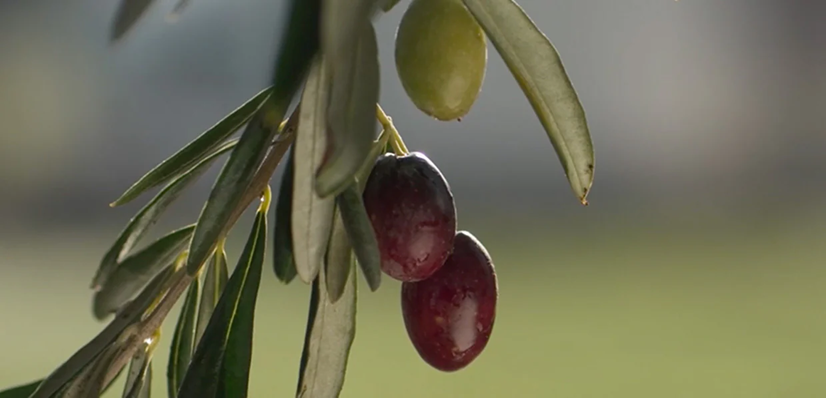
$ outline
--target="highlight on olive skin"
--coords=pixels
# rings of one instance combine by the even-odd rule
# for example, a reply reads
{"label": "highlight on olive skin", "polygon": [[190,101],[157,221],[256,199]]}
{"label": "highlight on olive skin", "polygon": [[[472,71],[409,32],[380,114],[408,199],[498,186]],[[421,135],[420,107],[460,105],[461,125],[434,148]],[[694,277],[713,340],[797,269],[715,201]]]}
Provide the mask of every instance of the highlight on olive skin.
{"label": "highlight on olive skin", "polygon": [[419,110],[440,121],[456,120],[468,114],[481,90],[485,76],[487,57],[486,37],[482,29],[460,0],[413,0],[403,16],[397,31],[395,46],[395,60],[398,76],[407,95]]}

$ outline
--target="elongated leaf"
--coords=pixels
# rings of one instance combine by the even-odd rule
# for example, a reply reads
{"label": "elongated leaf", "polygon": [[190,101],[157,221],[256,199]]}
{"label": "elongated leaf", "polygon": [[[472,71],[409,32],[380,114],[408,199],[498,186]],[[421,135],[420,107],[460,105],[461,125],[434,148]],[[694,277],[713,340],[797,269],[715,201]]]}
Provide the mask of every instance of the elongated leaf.
{"label": "elongated leaf", "polygon": [[190,285],[177,322],[170,349],[170,354],[167,371],[167,379],[168,393],[170,398],[175,398],[189,364],[194,347],[197,309],[200,286],[200,279],[194,278]]}
{"label": "elongated leaf", "polygon": [[356,175],[356,179],[358,184],[358,188],[359,192],[363,192],[366,183],[378,157],[383,154],[388,152],[392,152],[392,150],[388,150],[388,144],[383,141],[379,140],[374,142],[368,155]]}
{"label": "elongated leaf", "polygon": [[209,262],[204,282],[203,292],[201,298],[198,308],[197,328],[196,329],[194,343],[195,347],[200,340],[208,324],[210,318],[214,310],[227,283],[228,277],[226,254],[223,244],[220,244],[217,248],[215,253]]}
{"label": "elongated leaf", "polygon": [[117,41],[123,38],[133,27],[140,19],[154,2],[154,0],[120,0],[120,4],[113,24],[111,29],[110,36],[110,41]]}
{"label": "elongated leaf", "polygon": [[118,309],[131,297],[136,293],[157,273],[172,262],[186,246],[195,226],[187,226],[174,231],[157,240],[142,250],[126,258],[117,266],[108,280],[95,295],[93,301],[93,311],[96,319],[102,319]]}
{"label": "elongated leaf", "polygon": [[273,258],[274,271],[277,278],[285,284],[289,284],[295,277],[297,273],[293,255],[292,222],[292,202],[294,183],[294,157],[295,151],[291,150],[285,166],[277,201],[275,215]]}
{"label": "elongated leaf", "polygon": [[586,198],[593,182],[594,174],[594,152],[584,110],[571,83],[556,49],[518,4],[512,0],[462,0],[480,24],[503,59],[531,104],[553,145],[565,171],[574,192],[583,204],[587,204]]}
{"label": "elongated leaf", "polygon": [[335,221],[332,229],[329,246],[326,254],[325,269],[325,285],[321,288],[326,288],[328,299],[331,303],[336,303],[342,296],[346,287],[350,270],[351,261],[342,261],[342,259],[352,257],[352,247],[341,217],[340,209],[337,208],[335,215]]}
{"label": "elongated leaf", "polygon": [[360,191],[356,184],[352,184],[336,198],[339,207],[341,218],[356,257],[371,290],[375,291],[379,288],[381,280],[381,259],[377,241],[374,230],[364,207]]}
{"label": "elongated leaf", "polygon": [[347,60],[336,60],[330,63],[333,77],[328,112],[328,124],[331,135],[328,142],[330,157],[318,171],[315,187],[319,196],[326,197],[337,195],[349,185],[368,154],[377,131],[376,126],[375,109],[379,96],[379,76],[380,72],[376,38],[372,24],[368,21],[359,25],[358,41]]}
{"label": "elongated leaf", "polygon": [[41,384],[43,380],[41,379],[27,384],[21,385],[4,390],[0,392],[0,398],[28,398],[37,388]]}
{"label": "elongated leaf", "polygon": [[152,280],[135,299],[121,309],[110,323],[94,338],[80,349],[56,369],[40,384],[35,392],[30,398],[49,398],[59,391],[80,372],[95,360],[104,350],[115,342],[122,336],[128,337],[126,330],[140,320],[144,313],[156,299],[168,287],[164,285],[173,272],[173,267],[169,266],[156,276]]}
{"label": "elongated leaf", "polygon": [[144,343],[134,356],[130,362],[129,370],[126,381],[124,385],[123,398],[144,398],[149,396],[151,388],[152,368],[152,354],[156,343],[154,339],[151,343]]}
{"label": "elongated leaf", "polygon": [[74,379],[67,385],[65,391],[61,396],[64,398],[95,398],[99,397],[105,387],[107,375],[115,365],[115,361],[125,348],[126,339],[130,338],[128,334],[123,334],[117,338],[115,342],[104,349],[100,355]]}
{"label": "elongated leaf", "polygon": [[267,229],[267,210],[269,206],[269,189],[265,201],[260,207],[244,250],[210,319],[202,338],[198,343],[190,366],[185,375],[178,397],[183,398],[241,397],[247,396],[247,387],[252,345],[252,330],[254,322],[254,311],[264,258]]}
{"label": "elongated leaf", "polygon": [[110,206],[119,206],[129,202],[141,195],[145,191],[164,183],[177,176],[189,169],[195,164],[215,151],[225,140],[242,126],[249,121],[252,116],[272,94],[272,88],[268,88],[259,93],[195,139],[173,155],[162,162],[142,177],[114,202]]}
{"label": "elongated leaf", "polygon": [[179,197],[182,192],[199,178],[209,167],[216,158],[236,146],[238,140],[231,140],[220,146],[189,170],[171,182],[154,197],[148,204],[143,207],[124,229],[114,244],[104,256],[92,283],[93,288],[98,289],[104,284],[119,261],[130,251],[136,243],[158,219],[168,207],[172,203]]}
{"label": "elongated leaf", "polygon": [[299,277],[306,283],[311,283],[317,274],[327,248],[334,206],[333,197],[321,198],[315,190],[315,172],[323,162],[327,130],[327,108],[330,79],[329,72],[321,58],[317,58],[312,67],[303,91],[293,155],[294,168],[291,224],[294,262]]}
{"label": "elongated leaf", "polygon": [[350,62],[352,53],[356,52],[363,25],[370,23],[379,6],[384,0],[352,0],[350,1],[324,1],[322,7],[321,34],[321,44],[322,52],[333,64],[346,63]]}
{"label": "elongated leaf", "polygon": [[339,396],[344,381],[350,349],[355,337],[357,281],[349,250],[345,256],[327,259],[329,261],[340,262],[351,268],[345,290],[341,298],[335,303],[330,302],[324,288],[325,282],[325,270],[320,271],[318,278],[313,284],[307,331],[302,355],[297,397],[302,398],[323,398]]}

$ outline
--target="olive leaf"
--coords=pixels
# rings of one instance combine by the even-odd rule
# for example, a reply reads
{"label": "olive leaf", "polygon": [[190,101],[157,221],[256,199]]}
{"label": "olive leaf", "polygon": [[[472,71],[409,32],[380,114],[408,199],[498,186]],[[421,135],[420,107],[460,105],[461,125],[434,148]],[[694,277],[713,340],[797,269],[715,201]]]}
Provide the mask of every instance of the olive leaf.
{"label": "olive leaf", "polygon": [[285,284],[289,284],[294,279],[297,274],[293,253],[292,226],[292,205],[294,173],[294,156],[295,150],[292,149],[286,163],[281,182],[278,194],[277,205],[276,203],[273,249],[273,264],[276,277]]}
{"label": "olive leaf", "polygon": [[42,379],[36,381],[6,389],[7,390],[0,391],[0,398],[29,398],[30,396],[37,388],[43,381]]}
{"label": "olive leaf", "polygon": [[92,283],[93,289],[98,289],[104,284],[119,261],[126,255],[148,230],[151,225],[155,223],[171,203],[175,201],[184,190],[198,179],[209,167],[216,158],[236,146],[238,140],[231,140],[220,146],[194,166],[171,182],[164,188],[132,218],[113,245],[104,256]]}
{"label": "olive leaf", "polygon": [[270,192],[268,187],[264,199],[259,209],[244,250],[210,319],[202,338],[198,343],[190,365],[184,377],[178,396],[182,398],[238,397],[246,397],[253,339],[254,313],[264,260],[267,229],[267,213],[270,203]]}
{"label": "olive leaf", "polygon": [[[64,398],[86,398],[99,397],[105,388],[107,381],[107,376],[118,366],[117,362],[120,356],[125,350],[127,340],[134,336],[133,334],[125,331],[116,338],[114,342],[104,349],[102,353],[98,356],[87,366],[81,371],[79,375],[68,383],[60,396]],[[119,368],[116,372],[120,372]]]}
{"label": "olive leaf", "polygon": [[330,73],[325,63],[319,56],[312,65],[302,95],[296,139],[291,157],[293,159],[291,231],[293,248],[293,259],[299,277],[306,283],[311,283],[317,274],[327,248],[334,206],[334,197],[321,198],[315,190],[315,172],[323,162],[328,125],[327,120],[327,105],[329,101]]}
{"label": "olive leaf", "polygon": [[[350,271],[350,261],[348,256],[352,256],[352,248],[340,214],[340,209],[336,207],[335,219],[330,238],[329,246],[326,255],[326,260],[324,264],[325,276],[325,288],[327,292],[328,300],[332,303],[336,303],[341,297],[344,292]],[[345,257],[349,261],[342,261]]]}
{"label": "olive leaf", "polygon": [[159,164],[147,173],[136,182],[114,202],[109,205],[115,207],[128,203],[150,189],[164,183],[186,171],[198,162],[213,153],[222,150],[219,146],[242,126],[249,121],[252,116],[272,94],[272,88],[267,88],[256,95],[192,141],[173,155]]}
{"label": "olive leaf", "polygon": [[197,325],[195,332],[194,346],[200,340],[223,291],[228,279],[228,274],[226,254],[223,243],[220,243],[206,267],[207,269],[200,301],[198,306]]}
{"label": "olive leaf", "polygon": [[594,152],[584,110],[566,72],[558,53],[553,45],[518,4],[512,0],[462,0],[479,23],[522,89],[548,135],[562,164],[574,192],[583,204],[587,204],[586,198],[593,182],[594,174]]}
{"label": "olive leaf", "polygon": [[154,2],[154,0],[121,0],[110,33],[110,41],[117,41],[123,38],[133,27],[140,19]]}
{"label": "olive leaf", "polygon": [[149,342],[144,342],[133,357],[130,363],[126,381],[124,385],[123,398],[148,398],[151,390],[152,370],[152,355],[160,333],[156,333],[156,337]]}
{"label": "olive leaf", "polygon": [[190,285],[179,316],[171,344],[167,372],[167,380],[168,394],[170,398],[175,398],[184,376],[189,365],[194,345],[195,332],[199,293],[200,289],[200,279],[194,278]]}
{"label": "olive leaf", "polygon": [[195,226],[190,225],[171,232],[152,243],[143,249],[131,255],[118,264],[106,282],[95,294],[93,300],[93,313],[97,319],[102,319],[119,308],[154,276],[162,269],[174,261],[175,259],[186,246]]}
{"label": "olive leaf", "polygon": [[274,75],[273,93],[254,116],[241,136],[238,145],[222,170],[199,217],[190,247],[190,253],[186,267],[190,275],[194,275],[200,268],[219,240],[242,198],[266,152],[265,142],[269,142],[276,133],[296,92],[304,80],[312,59],[318,51],[319,43],[318,36],[321,4],[321,0],[292,0],[286,33],[277,55],[276,68]]}
{"label": "olive leaf", "polygon": [[138,296],[118,312],[113,320],[96,336],[89,342],[78,350],[66,361],[51,373],[37,388],[30,398],[50,398],[64,387],[97,358],[103,352],[122,338],[131,336],[127,329],[134,330],[133,325],[140,321],[145,312],[167,288],[165,284],[173,272],[173,267],[169,266],[152,279]]}
{"label": "olive leaf", "polygon": [[358,25],[358,35],[354,37],[353,45],[346,47],[353,50],[342,54],[343,59],[330,59],[332,79],[327,118],[327,123],[330,135],[327,144],[329,157],[316,173],[315,189],[320,197],[325,197],[337,195],[348,186],[369,152],[373,141],[376,137],[376,104],[379,98],[380,72],[376,36],[371,22],[367,19]]}
{"label": "olive leaf", "polygon": [[376,236],[369,218],[364,207],[360,190],[357,184],[352,184],[335,199],[340,210],[340,215],[343,226],[347,233],[349,241],[371,291],[375,291],[379,288],[381,280],[381,259]]}
{"label": "olive leaf", "polygon": [[339,396],[345,377],[349,352],[355,337],[356,308],[357,300],[357,280],[350,250],[327,259],[350,270],[342,297],[334,303],[329,301],[324,285],[326,285],[326,271],[322,269],[313,284],[304,346],[302,354],[297,391],[297,398],[323,398]]}

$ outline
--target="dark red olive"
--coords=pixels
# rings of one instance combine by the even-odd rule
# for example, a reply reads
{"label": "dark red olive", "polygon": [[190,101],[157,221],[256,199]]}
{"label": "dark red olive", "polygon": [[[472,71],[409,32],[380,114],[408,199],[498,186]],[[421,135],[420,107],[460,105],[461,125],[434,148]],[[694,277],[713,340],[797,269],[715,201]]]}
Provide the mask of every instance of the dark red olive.
{"label": "dark red olive", "polygon": [[403,156],[385,154],[377,160],[365,186],[363,197],[365,207],[376,235],[381,256],[381,265],[383,272],[395,279],[406,282],[426,279],[441,267],[451,252],[457,227],[456,212],[453,196],[446,179],[435,165],[423,153],[413,152]]}
{"label": "dark red olive", "polygon": [[455,238],[453,252],[442,267],[428,279],[419,282],[403,283],[401,297],[403,317],[408,335],[413,345],[423,360],[438,370],[449,372],[462,369],[478,357],[488,343],[494,324],[498,294],[498,283],[493,263],[487,251],[475,237],[466,231],[459,231]]}

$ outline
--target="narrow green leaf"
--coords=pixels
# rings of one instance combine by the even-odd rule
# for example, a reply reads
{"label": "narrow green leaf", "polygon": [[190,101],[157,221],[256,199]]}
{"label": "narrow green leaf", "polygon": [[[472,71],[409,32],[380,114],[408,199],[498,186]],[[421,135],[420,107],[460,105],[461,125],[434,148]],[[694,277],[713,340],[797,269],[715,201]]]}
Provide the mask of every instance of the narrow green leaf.
{"label": "narrow green leaf", "polygon": [[95,293],[93,301],[93,311],[96,319],[102,319],[118,309],[131,297],[136,293],[155,275],[174,260],[186,246],[195,226],[190,225],[171,232],[157,240],[143,249],[123,260],[116,268],[101,289]]}
{"label": "narrow green leaf", "polygon": [[177,322],[170,349],[170,354],[167,371],[167,381],[168,393],[170,398],[175,398],[184,376],[189,365],[194,345],[197,309],[200,286],[200,279],[194,278],[190,285]]}
{"label": "narrow green leaf", "polygon": [[140,19],[154,2],[154,0],[121,0],[110,33],[110,40],[114,42],[123,38],[133,27]]}
{"label": "narrow green leaf", "polygon": [[122,205],[131,201],[150,189],[164,183],[186,171],[198,162],[216,151],[220,150],[219,146],[242,126],[249,121],[252,116],[270,96],[272,92],[272,87],[262,91],[242,105],[176,153],[162,162],[142,177],[127,190],[123,195],[110,205],[114,207]]}
{"label": "narrow green leaf", "polygon": [[178,396],[184,398],[246,397],[253,336],[254,312],[264,259],[267,234],[267,210],[269,206],[269,190],[267,190],[264,203],[260,207],[244,250],[210,319],[202,338],[198,343],[191,364],[184,377]]}
{"label": "narrow green leaf", "polygon": [[337,208],[335,215],[335,222],[332,229],[329,246],[326,254],[325,269],[325,286],[328,298],[331,303],[335,303],[340,299],[344,292],[349,277],[352,252],[352,247],[341,217],[340,209]]}
{"label": "narrow green leaf", "polygon": [[143,343],[142,347],[138,350],[131,360],[126,381],[124,385],[123,398],[144,398],[149,396],[151,388],[152,368],[152,353],[155,342]]}
{"label": "narrow green leaf", "polygon": [[518,4],[512,0],[462,0],[484,30],[522,89],[547,133],[562,164],[574,192],[583,204],[588,204],[586,199],[594,179],[594,152],[584,110],[554,46]]}
{"label": "narrow green leaf", "polygon": [[110,323],[96,336],[56,369],[40,384],[35,392],[30,398],[50,398],[61,389],[80,372],[93,362],[102,352],[123,336],[130,337],[126,330],[140,320],[144,313],[155,300],[168,287],[164,285],[173,272],[173,267],[169,266],[156,276],[152,280],[135,299],[121,309]]}
{"label": "narrow green leaf", "polygon": [[28,398],[37,388],[41,384],[43,379],[36,381],[10,388],[0,392],[0,398]]}
{"label": "narrow green leaf", "polygon": [[356,174],[356,181],[358,185],[358,191],[363,192],[366,183],[378,157],[387,152],[392,152],[392,148],[388,149],[390,144],[380,139],[374,142],[368,155]]}
{"label": "narrow green leaf", "polygon": [[381,280],[381,259],[377,241],[372,225],[366,212],[360,191],[356,184],[352,184],[336,198],[343,224],[356,257],[371,291],[375,291],[379,288]]}
{"label": "narrow green leaf", "polygon": [[125,344],[130,335],[124,334],[117,338],[115,342],[104,349],[102,353],[74,379],[68,383],[61,398],[99,398],[105,387],[107,374],[111,372],[114,366],[115,368],[118,357],[125,349]]}
{"label": "narrow green leaf", "polygon": [[336,195],[346,188],[350,183],[369,152],[377,131],[376,126],[375,108],[379,97],[379,76],[380,72],[376,36],[372,24],[368,20],[359,25],[358,40],[346,60],[329,59],[333,77],[328,112],[328,125],[331,133],[328,143],[330,156],[318,171],[315,187],[319,196],[326,197]]}
{"label": "narrow green leaf", "polygon": [[182,192],[199,178],[209,167],[216,158],[236,146],[238,140],[231,140],[220,146],[189,170],[171,182],[163,189],[132,218],[112,247],[104,256],[92,283],[93,289],[99,289],[101,285],[105,283],[118,262],[127,254],[170,205],[179,197]]}
{"label": "narrow green leaf", "polygon": [[198,309],[197,326],[195,336],[194,345],[197,346],[208,324],[210,318],[214,310],[227,283],[228,277],[226,254],[223,243],[216,248],[216,252],[211,258],[208,264],[205,278],[203,291]]}
{"label": "narrow green leaf", "polygon": [[293,247],[291,219],[292,215],[292,201],[294,185],[294,155],[295,151],[293,147],[290,153],[285,166],[279,191],[275,214],[275,218],[273,256],[274,271],[277,278],[285,284],[289,284],[295,277],[297,273],[293,255]]}
{"label": "narrow green leaf", "polygon": [[370,23],[379,6],[384,0],[353,0],[349,1],[324,1],[322,7],[321,32],[321,52],[334,64],[349,63],[351,58],[350,54],[356,51],[363,26]]}
{"label": "narrow green leaf", "polygon": [[321,58],[317,58],[310,70],[301,99],[298,125],[292,158],[294,162],[292,209],[291,223],[294,261],[298,275],[306,283],[311,283],[317,274],[327,248],[334,206],[333,197],[320,198],[315,189],[315,172],[322,163],[325,153],[325,145],[328,126],[327,119],[327,109],[330,73]]}
{"label": "narrow green leaf", "polygon": [[319,276],[313,284],[307,331],[302,355],[297,397],[302,398],[323,398],[339,396],[344,382],[350,349],[355,337],[355,333],[357,285],[352,257],[348,252],[345,256],[327,260],[348,264],[351,270],[343,295],[336,303],[331,303],[324,288],[326,275],[324,270],[320,271]]}

